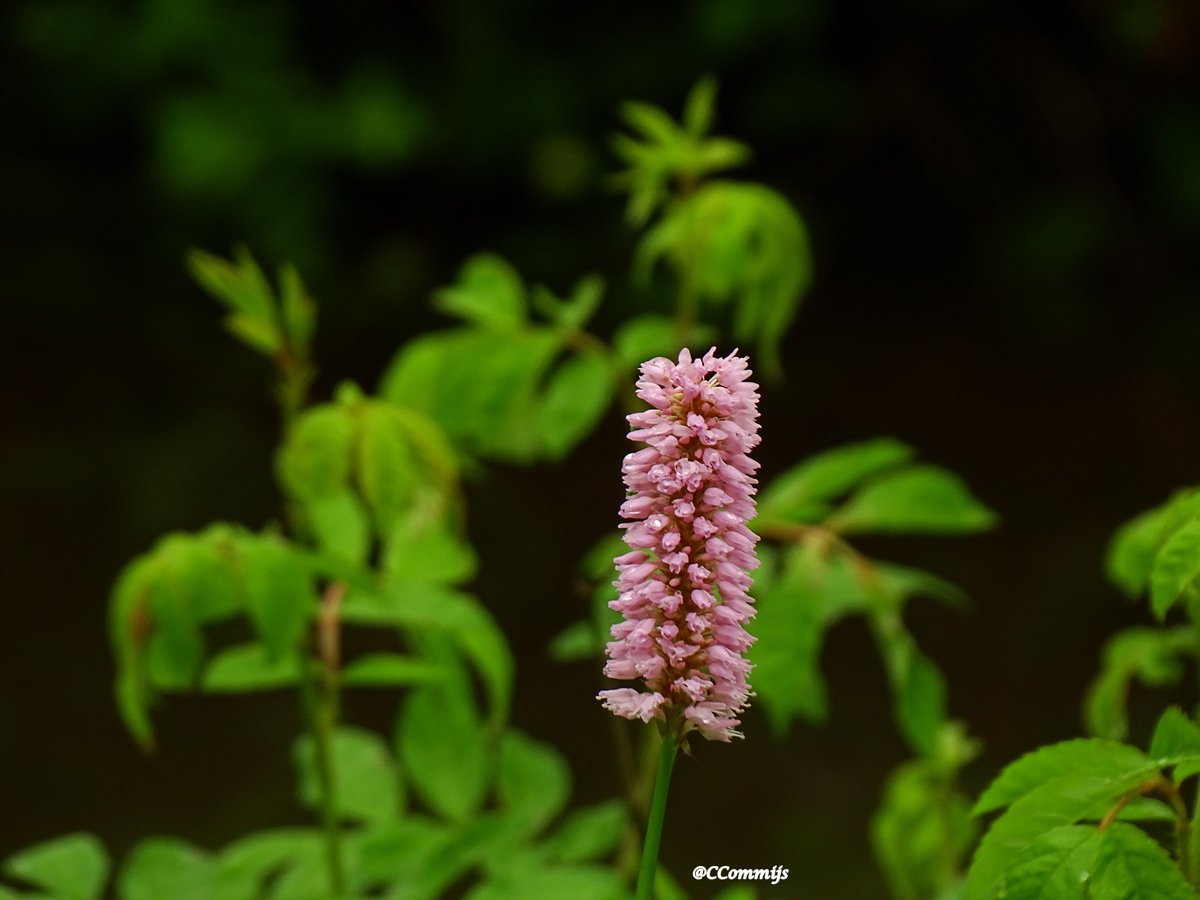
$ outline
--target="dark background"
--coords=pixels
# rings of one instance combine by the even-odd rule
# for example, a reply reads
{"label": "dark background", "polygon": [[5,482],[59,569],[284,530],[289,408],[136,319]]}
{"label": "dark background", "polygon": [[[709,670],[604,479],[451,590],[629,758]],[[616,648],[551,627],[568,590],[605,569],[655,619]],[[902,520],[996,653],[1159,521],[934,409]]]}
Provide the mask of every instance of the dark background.
{"label": "dark background", "polygon": [[[428,297],[476,249],[502,253],[530,279],[562,291],[588,270],[610,280],[599,332],[651,301],[628,283],[632,235],[604,178],[616,167],[605,146],[621,99],[645,99],[675,110],[698,75],[720,77],[719,126],[757,151],[743,175],[772,184],[795,203],[809,224],[819,274],[784,351],[787,382],[768,388],[763,404],[765,476],[835,443],[892,433],[964,476],[1004,519],[998,532],[974,539],[874,541],[866,550],[933,569],[969,589],[976,606],[965,616],[918,604],[910,624],[951,682],[951,708],[987,746],[965,777],[974,790],[1021,751],[1080,732],[1079,701],[1109,632],[1149,616],[1119,599],[1100,572],[1105,540],[1118,523],[1200,476],[1200,110],[1196,97],[1200,16],[1194,3],[1142,0],[990,5],[979,3],[465,3],[295,5],[284,2],[38,0],[6,12],[2,157],[4,315],[0,447],[4,626],[0,673],[0,854],[71,829],[93,829],[120,853],[141,836],[166,831],[215,847],[250,829],[300,820],[284,760],[298,721],[291,698],[170,698],[158,714],[162,750],[147,760],[122,732],[111,706],[105,595],[119,567],[165,532],[227,519],[259,526],[277,514],[270,462],[277,430],[265,365],[222,332],[216,307],[185,278],[180,257],[190,245],[223,252],[243,240],[268,264],[295,259],[321,303],[318,399],[347,376],[371,387],[395,348],[421,330],[446,324],[428,311]],[[837,627],[825,651],[833,721],[776,743],[756,714],[736,747],[705,746],[678,767],[664,854],[679,875],[697,864],[787,865],[793,879],[765,896],[876,897],[884,888],[868,857],[867,822],[887,772],[907,755],[891,725],[886,687],[864,626]],[[518,651],[516,723],[567,752],[584,802],[612,795],[616,777],[594,666],[549,664],[544,643],[581,613],[571,563],[615,521],[624,425],[614,409],[595,438],[560,466],[495,471],[470,490],[471,526],[484,558],[478,589]],[[351,698],[349,717],[386,728],[392,697]]]}

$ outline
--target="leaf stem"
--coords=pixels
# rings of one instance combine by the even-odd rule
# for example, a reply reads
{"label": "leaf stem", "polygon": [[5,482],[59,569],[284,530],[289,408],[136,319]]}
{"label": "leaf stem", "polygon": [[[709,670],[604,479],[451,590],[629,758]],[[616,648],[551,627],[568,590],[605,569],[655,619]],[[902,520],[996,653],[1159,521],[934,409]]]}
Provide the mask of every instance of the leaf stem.
{"label": "leaf stem", "polygon": [[318,620],[316,640],[318,651],[316,661],[306,653],[302,653],[300,688],[314,750],[320,793],[321,818],[325,836],[325,847],[331,897],[340,898],[345,897],[346,881],[333,749],[333,742],[339,716],[338,653],[337,633],[340,604],[346,589],[344,584],[334,583],[325,591]]}
{"label": "leaf stem", "polygon": [[641,867],[639,873],[636,896],[637,900],[652,900],[656,871],[672,770],[678,747],[678,741],[669,728],[663,738],[657,776],[647,822]]}

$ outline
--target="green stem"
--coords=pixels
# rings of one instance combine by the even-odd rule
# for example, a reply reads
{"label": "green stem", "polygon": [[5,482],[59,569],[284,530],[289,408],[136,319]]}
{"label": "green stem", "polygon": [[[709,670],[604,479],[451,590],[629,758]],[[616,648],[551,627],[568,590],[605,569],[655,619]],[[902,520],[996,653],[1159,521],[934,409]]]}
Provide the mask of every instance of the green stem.
{"label": "green stem", "polygon": [[637,900],[652,900],[656,871],[672,770],[678,746],[675,736],[669,732],[663,738],[656,781],[646,826],[646,831],[636,896]]}
{"label": "green stem", "polygon": [[1179,866],[1190,883],[1194,884],[1195,874],[1191,852],[1192,837],[1191,832],[1191,824],[1186,806],[1176,784],[1167,780],[1160,790],[1176,814],[1176,847]]}
{"label": "green stem", "polygon": [[1200,783],[1198,781],[1196,791],[1196,801],[1194,807],[1194,816],[1191,823],[1190,831],[1188,836],[1190,871],[1185,870],[1185,874],[1193,887],[1200,883],[1200,821],[1196,821],[1200,818]]}
{"label": "green stem", "polygon": [[320,789],[321,817],[325,835],[325,847],[331,895],[336,899],[345,896],[345,873],[332,747],[338,713],[336,693],[328,689],[330,682],[324,671],[324,665],[318,664],[317,687],[313,685],[311,658],[303,653],[300,685],[311,737],[313,741],[318,780]]}

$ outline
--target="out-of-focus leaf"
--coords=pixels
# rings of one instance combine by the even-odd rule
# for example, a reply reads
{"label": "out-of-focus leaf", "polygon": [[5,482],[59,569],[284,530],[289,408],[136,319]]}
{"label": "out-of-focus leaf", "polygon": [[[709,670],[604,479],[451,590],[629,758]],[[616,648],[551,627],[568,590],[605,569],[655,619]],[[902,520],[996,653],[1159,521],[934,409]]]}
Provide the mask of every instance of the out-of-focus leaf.
{"label": "out-of-focus leaf", "polygon": [[[679,326],[673,319],[664,316],[644,315],[629,320],[620,326],[614,338],[614,349],[620,363],[635,370],[642,362],[659,357],[677,358],[682,347]],[[688,337],[691,345],[700,349],[715,345],[717,333],[714,328],[696,323]]]}
{"label": "out-of-focus leaf", "polygon": [[376,653],[359,657],[346,665],[340,673],[341,683],[347,686],[401,686],[436,682],[445,676],[445,670],[439,665],[421,659],[388,653]]}
{"label": "out-of-focus leaf", "polygon": [[379,533],[387,534],[396,520],[411,503],[422,478],[412,450],[391,409],[385,404],[365,404],[361,411],[356,474],[362,492],[373,514]]}
{"label": "out-of-focus leaf", "polygon": [[785,198],[761,184],[715,181],[704,184],[678,203],[645,235],[638,248],[636,266],[645,274],[660,260],[668,260],[687,290],[694,291],[701,300],[720,307],[734,302],[732,333],[737,340],[756,344],[759,369],[773,376],[779,372],[778,347],[794,316],[801,298],[812,278],[812,262],[805,225]]}
{"label": "out-of-focus leaf", "polygon": [[444,584],[460,584],[473,577],[477,568],[477,558],[471,546],[445,517],[418,510],[394,526],[385,546],[382,565],[388,579],[397,582],[416,582],[425,581]]}
{"label": "out-of-focus leaf", "polygon": [[444,633],[454,642],[479,673],[487,689],[491,708],[490,722],[496,726],[506,718],[510,699],[513,668],[512,655],[502,633],[488,612],[473,597],[425,583],[399,583],[375,592],[352,590],[347,596],[341,610],[343,622],[373,625],[395,625],[418,634]]}
{"label": "out-of-focus leaf", "polygon": [[467,260],[463,265],[453,286],[441,289],[435,296],[435,306],[438,310],[491,330],[510,331],[520,327],[526,320],[525,290],[519,275],[508,262],[492,254],[478,254]]}
{"label": "out-of-focus leaf", "polygon": [[1183,626],[1171,629],[1134,628],[1120,632],[1110,640],[1104,651],[1101,671],[1089,688],[1084,707],[1084,718],[1088,731],[1100,737],[1121,739],[1126,736],[1128,728],[1126,705],[1130,682],[1135,679],[1149,686],[1167,686],[1177,683],[1183,674],[1183,658],[1195,655],[1200,646],[1193,626]]}
{"label": "out-of-focus leaf", "polygon": [[961,478],[937,466],[921,465],[882,475],[869,482],[854,494],[847,503],[836,512],[827,524],[843,532],[954,533],[975,532],[991,528],[996,522],[995,514],[971,494]]}
{"label": "out-of-focus leaf", "polygon": [[609,868],[596,866],[561,866],[515,865],[467,893],[466,900],[565,900],[628,900],[629,895],[619,875]]}
{"label": "out-of-focus leaf", "polygon": [[311,342],[316,323],[316,304],[309,295],[297,270],[293,265],[287,264],[281,267],[279,275],[280,303],[283,323],[289,345],[293,350],[305,355]]}
{"label": "out-of-focus leaf", "polygon": [[881,806],[871,825],[873,847],[887,877],[892,895],[899,900],[921,900],[939,896],[958,881],[961,865],[976,838],[977,827],[971,816],[969,803],[954,783],[954,771],[946,772],[935,761],[923,759],[904,764],[889,777]]}
{"label": "out-of-focus leaf", "polygon": [[1114,535],[1107,551],[1105,565],[1110,580],[1131,598],[1136,598],[1146,589],[1157,552],[1161,542],[1163,529],[1169,510],[1165,505],[1143,513],[1121,526]]}
{"label": "out-of-focus leaf", "polygon": [[427,807],[441,816],[456,821],[468,820],[482,805],[491,776],[490,744],[466,686],[445,683],[417,688],[406,699],[398,724],[397,747],[413,790]]}
{"label": "out-of-focus leaf", "polygon": [[685,131],[694,138],[703,137],[710,129],[714,120],[717,83],[713,77],[709,76],[700,79],[689,93],[685,104],[682,122]]}
{"label": "out-of-focus leaf", "polygon": [[119,713],[128,730],[140,746],[147,747],[153,743],[153,732],[149,717],[149,707],[153,697],[146,670],[145,647],[151,625],[146,598],[148,579],[154,564],[149,556],[138,559],[127,565],[118,577],[110,598],[109,617],[110,638],[117,660],[118,672],[114,686],[114,693]]}
{"label": "out-of-focus leaf", "polygon": [[243,561],[247,605],[251,620],[266,650],[268,660],[278,660],[297,648],[316,607],[316,592],[312,578],[302,559],[282,540],[273,536],[265,535],[245,543]]}
{"label": "out-of-focus leaf", "polygon": [[168,838],[150,838],[137,845],[125,862],[117,883],[120,900],[210,900],[217,880],[217,867],[209,856],[186,842]]}
{"label": "out-of-focus leaf", "polygon": [[1189,590],[1200,575],[1200,518],[1189,520],[1167,535],[1155,556],[1150,574],[1151,606],[1156,617],[1161,621],[1172,606]]}
{"label": "out-of-focus leaf", "polygon": [[257,900],[264,895],[264,887],[269,881],[303,861],[324,860],[322,836],[312,829],[290,829],[278,829],[251,834],[236,841],[222,850],[216,859],[217,869],[214,900]]}
{"label": "out-of-focus leaf", "polygon": [[1156,726],[1150,746],[1150,756],[1157,758],[1163,758],[1190,755],[1200,755],[1200,727],[1178,707],[1170,707],[1161,716]]}
{"label": "out-of-focus leaf", "polygon": [[236,262],[232,263],[199,250],[192,250],[186,257],[187,265],[193,277],[207,292],[231,310],[225,321],[227,328],[242,341],[264,355],[273,356],[283,348],[285,341],[273,293],[260,268],[245,248],[238,248],[235,254]]}
{"label": "out-of-focus leaf", "polygon": [[394,888],[389,897],[434,899],[441,895],[444,888],[461,876],[474,860],[468,855],[457,852],[457,833],[455,829],[419,815],[408,814],[401,819],[378,825],[350,836],[347,845],[347,854],[360,889],[367,891]]}
{"label": "out-of-focus leaf", "polygon": [[6,875],[51,892],[57,900],[98,900],[103,893],[110,866],[109,857],[101,841],[93,835],[85,833],[74,833],[43,842],[12,855],[4,862],[3,870]]}
{"label": "out-of-focus leaf", "polygon": [[891,438],[880,438],[860,443],[842,446],[810,457],[772,480],[762,492],[758,509],[760,517],[810,522],[809,513],[812,509],[821,510],[828,501],[835,499],[855,487],[865,479],[893,467],[909,462],[914,454],[912,448]]}
{"label": "out-of-focus leaf", "polygon": [[367,514],[361,501],[352,490],[345,488],[310,500],[305,506],[309,524],[321,549],[347,563],[360,566],[367,558],[371,542],[371,529]]}
{"label": "out-of-focus leaf", "polygon": [[939,730],[946,721],[946,686],[938,669],[917,647],[911,636],[903,627],[898,618],[888,614],[874,616],[874,628],[893,693],[895,716],[901,731],[917,754],[927,755],[933,752]]}
{"label": "out-of-focus leaf", "polygon": [[604,642],[598,634],[594,623],[590,620],[582,620],[571,624],[552,639],[549,649],[550,658],[557,662],[566,662],[597,658],[603,655]]}
{"label": "out-of-focus leaf", "polygon": [[299,677],[299,658],[294,655],[286,655],[273,659],[269,658],[265,648],[259,642],[227,648],[212,658],[205,669],[202,684],[204,691],[210,693],[240,693],[281,688],[294,685]]}
{"label": "out-of-focus leaf", "polygon": [[506,461],[531,462],[541,453],[541,439],[538,431],[539,387],[564,339],[559,329],[529,326],[500,338],[484,330],[464,328],[426,335],[406,344],[393,359],[382,381],[380,393],[396,405],[422,411],[441,427],[460,451]]}
{"label": "out-of-focus leaf", "polygon": [[516,730],[510,730],[501,739],[498,750],[496,788],[502,814],[512,825],[514,833],[527,837],[535,834],[560,812],[569,798],[571,786],[570,772],[563,758],[549,745],[534,740]]}
{"label": "out-of-focus leaf", "polygon": [[558,299],[545,288],[538,288],[533,291],[532,301],[536,309],[549,321],[563,328],[573,331],[579,331],[588,323],[599,307],[604,291],[604,280],[596,275],[589,275],[580,279],[573,289],[569,298],[564,301]]}
{"label": "out-of-focus leaf", "polygon": [[[331,759],[337,812],[342,819],[371,823],[392,822],[399,814],[402,801],[401,782],[386,742],[374,732],[342,725],[333,734]],[[295,744],[294,755],[299,781],[299,798],[305,806],[315,811],[322,809],[323,797],[315,744],[310,735],[303,735]]]}
{"label": "out-of-focus leaf", "polygon": [[962,608],[968,604],[969,598],[964,590],[950,582],[924,570],[887,563],[878,562],[874,564],[875,593],[884,595],[884,602],[897,609],[910,599],[921,597],[937,600],[951,607]]}
{"label": "out-of-focus leaf", "polygon": [[754,625],[757,641],[750,651],[750,657],[755,666],[754,685],[764,710],[776,733],[782,734],[796,716],[815,721],[822,721],[827,713],[824,682],[819,672],[819,655],[825,632],[841,615],[868,609],[868,600],[850,559],[844,554],[826,555],[812,545],[791,547],[786,554],[783,573],[776,579],[760,578],[757,588],[758,610]]}
{"label": "out-of-focus leaf", "polygon": [[630,822],[625,804],[616,799],[573,811],[554,832],[539,844],[539,849],[547,854],[548,858],[559,862],[570,863],[592,861],[605,857],[616,849]]}
{"label": "out-of-focus leaf", "polygon": [[539,425],[547,456],[552,460],[560,459],[587,435],[608,407],[616,386],[612,361],[604,354],[585,352],[570,358],[553,372],[542,401]]}
{"label": "out-of-focus leaf", "polygon": [[356,431],[356,425],[351,411],[341,405],[323,405],[307,410],[298,417],[290,428],[279,454],[277,466],[281,482],[290,495],[303,499],[322,497],[335,493],[346,486],[353,463],[353,453]]}

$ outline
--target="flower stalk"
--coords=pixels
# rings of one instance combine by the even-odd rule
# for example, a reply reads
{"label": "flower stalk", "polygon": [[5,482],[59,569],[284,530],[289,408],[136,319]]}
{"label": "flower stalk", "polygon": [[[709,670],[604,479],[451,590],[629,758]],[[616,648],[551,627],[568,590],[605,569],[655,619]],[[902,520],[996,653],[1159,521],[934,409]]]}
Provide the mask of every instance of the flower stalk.
{"label": "flower stalk", "polygon": [[636,900],[651,900],[654,893],[654,886],[671,776],[679,744],[669,730],[663,738],[654,790],[648,815],[641,864],[637,883]]}

